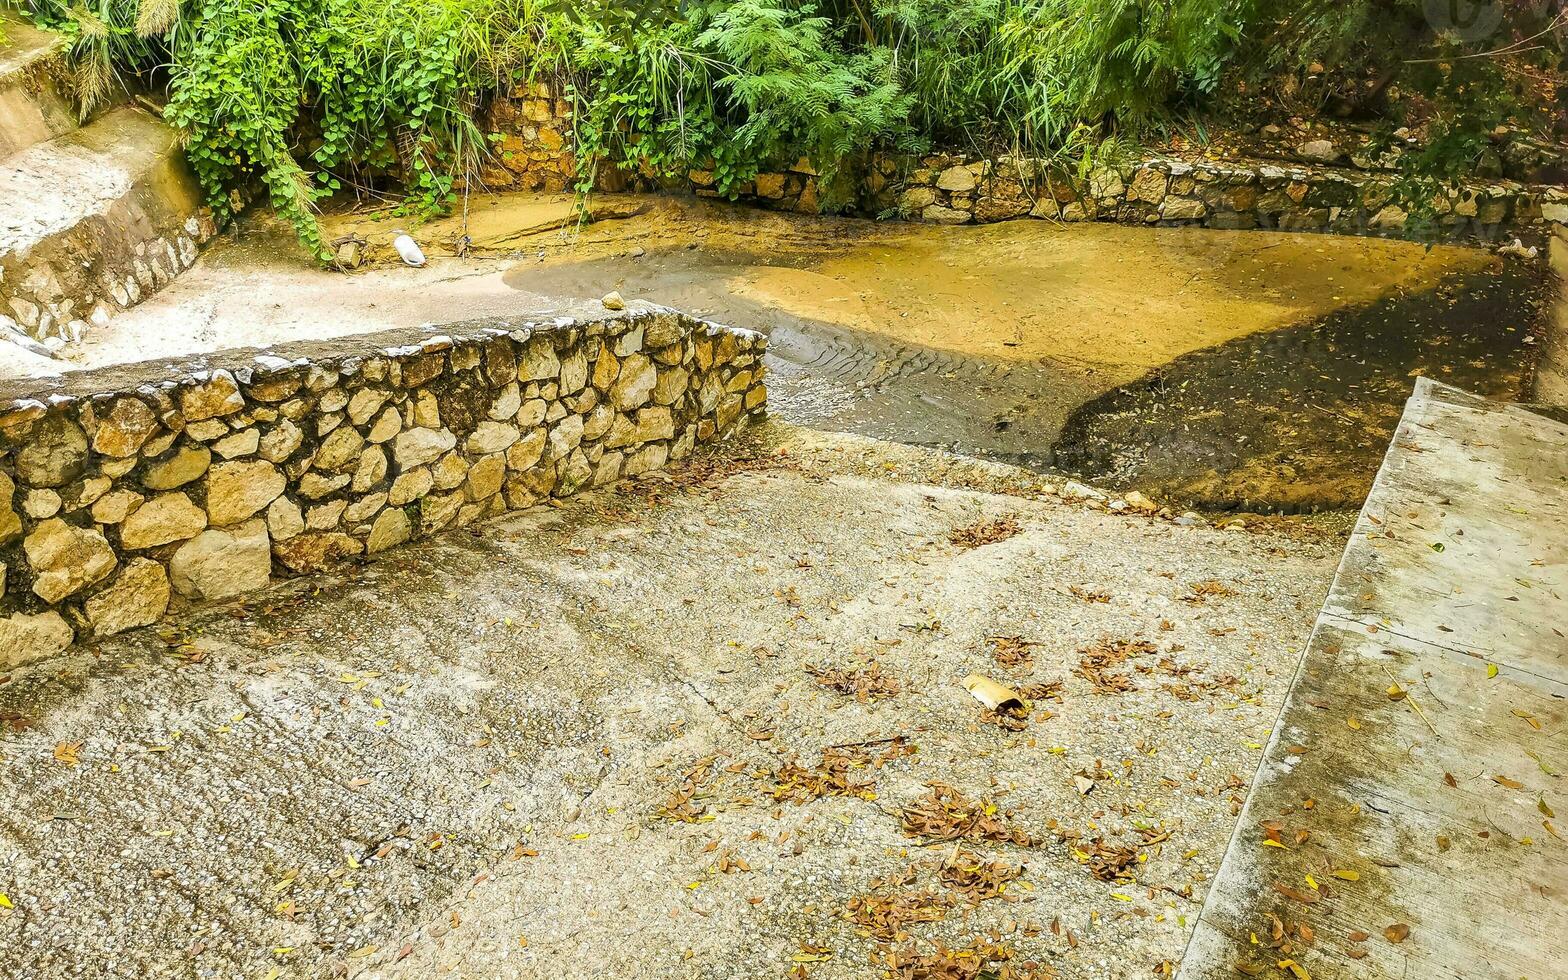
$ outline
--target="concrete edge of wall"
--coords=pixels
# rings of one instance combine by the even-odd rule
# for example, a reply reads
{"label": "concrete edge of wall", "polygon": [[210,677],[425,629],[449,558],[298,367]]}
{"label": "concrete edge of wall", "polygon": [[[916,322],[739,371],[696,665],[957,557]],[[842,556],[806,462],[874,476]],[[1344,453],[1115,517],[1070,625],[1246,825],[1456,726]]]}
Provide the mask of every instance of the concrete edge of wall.
{"label": "concrete edge of wall", "polygon": [[643,307],[620,314],[585,312],[531,319],[493,319],[198,357],[183,363],[149,363],[85,372],[45,381],[0,383],[0,671],[59,655],[77,638],[101,637],[157,622],[173,604],[228,599],[264,587],[275,577],[310,573],[337,562],[662,467],[704,443],[730,435],[765,410],[761,334],[705,322],[666,308]]}
{"label": "concrete edge of wall", "polygon": [[[1568,944],[1568,903],[1554,890],[1539,894],[1535,883],[1560,879],[1563,861],[1554,836],[1537,803],[1553,800],[1555,773],[1568,759],[1537,732],[1557,732],[1568,717],[1568,646],[1559,630],[1568,609],[1568,426],[1516,404],[1497,402],[1419,377],[1345,551],[1286,694],[1221,864],[1208,887],[1176,980],[1227,980],[1240,976],[1337,978],[1416,977],[1435,979],[1556,976]],[[1475,911],[1511,901],[1530,912],[1489,922]],[[1408,936],[1384,933],[1402,923]]]}
{"label": "concrete edge of wall", "polygon": [[1547,242],[1549,265],[1556,281],[1556,292],[1546,324],[1546,332],[1537,368],[1533,397],[1536,401],[1551,405],[1568,407],[1568,224],[1555,224]]}

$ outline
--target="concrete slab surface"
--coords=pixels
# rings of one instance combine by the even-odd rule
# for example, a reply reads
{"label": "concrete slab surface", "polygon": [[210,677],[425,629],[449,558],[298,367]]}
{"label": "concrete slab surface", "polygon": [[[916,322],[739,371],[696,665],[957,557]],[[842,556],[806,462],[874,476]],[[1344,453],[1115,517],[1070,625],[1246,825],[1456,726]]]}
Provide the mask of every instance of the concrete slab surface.
{"label": "concrete slab surface", "polygon": [[51,236],[59,234],[92,217],[103,216],[140,183],[153,182],[190,211],[195,209],[194,191],[174,186],[158,172],[178,144],[178,133],[166,124],[142,109],[123,107],[107,112],[79,130],[27,148],[0,163],[0,254],[13,251],[23,254]]}
{"label": "concrete slab surface", "polygon": [[[1015,977],[1153,977],[1179,960],[1342,543],[1314,532],[1189,527],[1058,498],[1026,471],[777,423],[676,471],[406,548],[386,559],[116,639],[0,684],[0,975],[17,980],[76,977],[863,977],[978,966]],[[960,683],[974,672],[1022,689],[1031,707],[1004,717],[989,713]]]}
{"label": "concrete slab surface", "polygon": [[1418,386],[1355,530],[1219,877],[1215,881],[1180,976],[1193,980],[1234,976],[1401,977],[1530,980],[1562,976],[1568,953],[1568,857],[1563,838],[1568,715],[1568,426],[1516,406],[1500,405],[1424,379]]}

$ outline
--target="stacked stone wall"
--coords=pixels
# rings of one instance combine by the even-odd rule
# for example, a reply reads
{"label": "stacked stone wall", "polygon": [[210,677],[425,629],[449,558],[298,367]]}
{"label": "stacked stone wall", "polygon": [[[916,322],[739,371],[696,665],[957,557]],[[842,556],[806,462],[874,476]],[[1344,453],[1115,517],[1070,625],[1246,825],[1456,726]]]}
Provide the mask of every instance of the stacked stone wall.
{"label": "stacked stone wall", "polygon": [[[1027,217],[1064,222],[1099,221],[1149,225],[1190,225],[1226,229],[1262,229],[1366,235],[1496,239],[1513,233],[1543,231],[1551,220],[1568,219],[1568,188],[1505,181],[1477,182],[1455,199],[1440,202],[1437,228],[1416,228],[1409,215],[1394,203],[1394,181],[1388,174],[1333,167],[1283,166],[1268,163],[1224,164],[1156,158],[1099,167],[1084,177],[1027,157],[980,160],[952,155],[917,158],[876,157],[860,182],[856,207],[860,212],[941,224],[990,223]],[[740,196],[764,207],[802,212],[816,212],[821,197],[816,176],[802,163],[787,172],[761,175]],[[696,170],[690,175],[698,194],[716,193],[708,173]]]}
{"label": "stacked stone wall", "polygon": [[514,324],[495,321],[444,328],[453,334],[407,331],[278,351],[219,354],[173,379],[157,364],[72,375],[49,391],[0,386],[0,670],[61,653],[76,636],[105,636],[158,621],[172,602],[227,599],[266,586],[274,577],[311,573],[339,561],[662,467],[703,443],[728,435],[765,410],[761,335],[698,321],[670,310]]}
{"label": "stacked stone wall", "polygon": [[487,130],[500,136],[482,173],[483,182],[488,188],[497,189],[560,192],[573,186],[577,177],[570,103],[557,94],[557,87],[547,82],[535,82],[515,87],[508,95],[492,101],[484,117]]}
{"label": "stacked stone wall", "polygon": [[[1131,224],[1192,225],[1226,229],[1264,229],[1414,237],[1495,240],[1509,234],[1542,232],[1551,221],[1568,221],[1568,188],[1506,180],[1476,181],[1455,199],[1440,202],[1438,227],[1416,227],[1394,202],[1394,174],[1380,162],[1319,145],[1307,142],[1294,161],[1189,162],[1161,156],[1100,164],[1085,175],[1034,158],[1006,157],[875,155],[852,184],[851,212],[941,224],[989,223],[1026,217],[1067,222],[1100,220]],[[484,177],[490,187],[556,191],[572,187],[577,177],[570,106],[548,82],[537,82],[493,103],[487,121],[502,138]],[[824,196],[817,169],[807,159],[725,190],[744,202],[771,209],[817,214]],[[651,189],[658,184],[649,174],[623,174],[602,170],[594,176],[600,190]],[[720,196],[713,171],[696,169],[687,173],[686,184],[699,196]]]}

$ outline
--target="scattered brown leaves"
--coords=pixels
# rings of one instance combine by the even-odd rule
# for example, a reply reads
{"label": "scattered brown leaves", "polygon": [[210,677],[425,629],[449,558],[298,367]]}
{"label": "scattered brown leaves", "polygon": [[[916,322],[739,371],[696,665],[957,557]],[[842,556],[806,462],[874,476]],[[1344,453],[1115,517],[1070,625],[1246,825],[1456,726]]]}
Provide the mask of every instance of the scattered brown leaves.
{"label": "scattered brown leaves", "polygon": [[1186,701],[1196,701],[1205,695],[1212,695],[1222,692],[1233,692],[1243,684],[1242,680],[1234,675],[1226,674],[1211,678],[1203,678],[1194,676],[1198,668],[1190,665],[1180,664],[1170,657],[1162,657],[1156,667],[1162,674],[1177,679],[1177,683],[1165,683],[1160,686],[1179,700]]}
{"label": "scattered brown leaves", "polygon": [[657,811],[657,815],[680,822],[694,823],[706,813],[707,805],[700,801],[699,794],[703,786],[712,776],[717,755],[711,755],[702,759],[686,770],[679,785],[661,805]]}
{"label": "scattered brown leaves", "polygon": [[808,664],[804,668],[820,686],[862,702],[892,698],[901,692],[902,686],[897,677],[884,671],[878,662],[874,661],[861,669],[851,670],[821,668]]}
{"label": "scattered brown leaves", "polygon": [[749,872],[753,870],[746,860],[739,856],[735,849],[729,848],[721,852],[714,867],[722,874],[730,874],[738,871]]}
{"label": "scattered brown leaves", "polygon": [[1138,689],[1130,674],[1115,673],[1111,670],[1132,658],[1156,652],[1157,648],[1154,644],[1143,640],[1102,639],[1096,644],[1080,650],[1081,658],[1077,674],[1090,682],[1096,694],[1116,694]]}
{"label": "scattered brown leaves", "polygon": [[1020,696],[1029,701],[1053,700],[1062,701],[1064,683],[1060,681],[1048,681],[1022,685],[1016,688]]}
{"label": "scattered brown leaves", "polygon": [[1082,601],[1093,604],[1097,603],[1102,604],[1109,603],[1111,596],[1104,591],[1092,590],[1076,585],[1071,585],[1069,591],[1072,595]]}
{"label": "scattered brown leaves", "polygon": [[1137,862],[1138,855],[1136,849],[1132,848],[1107,844],[1102,838],[1096,838],[1085,845],[1081,845],[1080,850],[1087,855],[1086,864],[1092,876],[1101,881],[1134,881],[1135,877],[1130,870]]}
{"label": "scattered brown leaves", "polygon": [[928,793],[902,809],[902,828],[907,835],[935,840],[988,840],[1010,842],[1026,848],[1035,843],[1026,832],[1010,824],[1001,813],[997,805],[989,800],[972,801],[952,786],[939,782],[927,783]]}
{"label": "scattered brown leaves", "polygon": [[84,745],[83,741],[61,741],[54,746],[53,757],[57,762],[69,767],[74,767],[80,764],[79,754]]}
{"label": "scattered brown leaves", "polygon": [[1306,947],[1313,945],[1316,940],[1315,932],[1309,924],[1303,921],[1284,918],[1277,914],[1268,913],[1266,929],[1269,939],[1266,945],[1279,956],[1291,956],[1299,953]]}
{"label": "scattered brown leaves", "polygon": [[923,953],[911,948],[883,953],[882,962],[886,969],[884,975],[892,980],[979,980],[1050,980],[1058,975],[1049,967],[1034,961],[1015,962],[1016,953],[1010,946],[981,937],[974,937],[964,946],[950,947],[940,941],[934,942],[932,951]]}
{"label": "scattered brown leaves", "polygon": [[1017,636],[991,636],[985,641],[991,645],[994,659],[999,666],[1013,670],[1027,670],[1033,666],[1033,655],[1032,650],[1037,644]]}
{"label": "scattered brown leaves", "polygon": [[953,906],[953,899],[932,889],[884,895],[869,895],[853,897],[847,905],[848,920],[860,926],[877,942],[890,943],[907,939],[906,926],[917,923],[942,921]]}
{"label": "scattered brown leaves", "polygon": [[1188,594],[1182,597],[1182,601],[1195,605],[1204,604],[1210,597],[1219,598],[1236,596],[1237,592],[1216,579],[1206,579],[1195,583],[1191,586]]}
{"label": "scattered brown leaves", "polygon": [[1005,893],[1007,884],[1021,876],[1024,870],[1022,865],[1011,865],[1001,861],[990,862],[971,852],[961,850],[939,868],[938,876],[943,885],[976,903],[1002,897]]}
{"label": "scattered brown leaves", "polygon": [[822,752],[822,760],[816,767],[806,768],[793,759],[771,776],[771,785],[765,790],[776,801],[803,804],[829,796],[850,796],[868,800],[876,800],[874,772],[889,762],[914,753],[917,749],[901,737],[895,737],[884,743],[881,752],[864,745],[825,748]]}
{"label": "scattered brown leaves", "polygon": [[960,547],[972,549],[1005,540],[1021,532],[1021,527],[1013,517],[1005,517],[994,520],[978,522],[952,531],[949,535],[949,542]]}

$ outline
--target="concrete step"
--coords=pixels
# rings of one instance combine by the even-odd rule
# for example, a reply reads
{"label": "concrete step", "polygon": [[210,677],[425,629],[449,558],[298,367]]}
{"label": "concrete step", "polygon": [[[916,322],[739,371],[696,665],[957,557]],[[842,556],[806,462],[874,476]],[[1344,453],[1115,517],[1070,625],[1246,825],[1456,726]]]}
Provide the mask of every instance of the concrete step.
{"label": "concrete step", "polygon": [[77,129],[78,117],[71,94],[70,71],[65,58],[64,40],[16,19],[0,15],[0,89],[0,161],[26,148]]}
{"label": "concrete step", "polygon": [[56,349],[78,339],[90,324],[103,324],[117,311],[134,305],[194,262],[199,245],[213,234],[212,222],[203,209],[197,184],[186,166],[176,132],[157,118],[137,108],[123,107],[106,113],[79,129],[29,147],[0,162],[0,326],[8,315],[29,335]]}
{"label": "concrete step", "polygon": [[[1568,949],[1568,907],[1562,846],[1550,812],[1564,805],[1558,773],[1568,768],[1568,637],[1568,427],[1516,405],[1493,402],[1421,377],[1350,540],[1180,969],[1177,980],[1229,980],[1241,976],[1338,978],[1405,977],[1433,980],[1561,976]],[[1259,944],[1283,921],[1288,943]],[[1384,942],[1385,930],[1403,924],[1409,936]]]}

